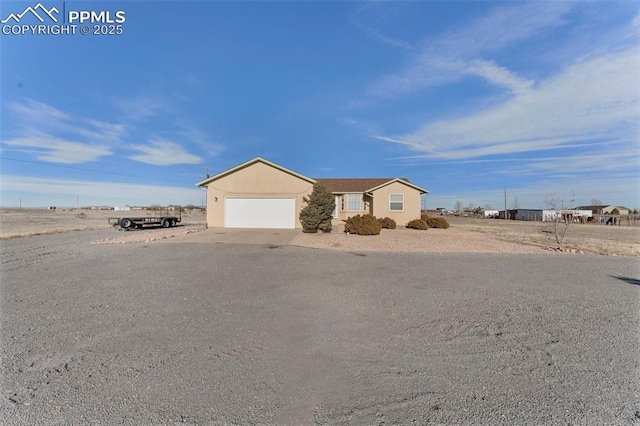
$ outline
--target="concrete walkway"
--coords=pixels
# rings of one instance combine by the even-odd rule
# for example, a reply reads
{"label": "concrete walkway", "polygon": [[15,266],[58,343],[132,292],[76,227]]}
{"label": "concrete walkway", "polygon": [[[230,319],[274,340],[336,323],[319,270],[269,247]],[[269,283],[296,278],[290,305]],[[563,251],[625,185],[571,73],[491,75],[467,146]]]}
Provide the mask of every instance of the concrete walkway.
{"label": "concrete walkway", "polygon": [[219,228],[210,228],[200,232],[178,236],[161,241],[161,243],[173,244],[178,243],[228,244],[247,244],[262,245],[266,244],[273,245],[288,245],[295,236],[302,232],[301,230],[293,229],[241,229]]}

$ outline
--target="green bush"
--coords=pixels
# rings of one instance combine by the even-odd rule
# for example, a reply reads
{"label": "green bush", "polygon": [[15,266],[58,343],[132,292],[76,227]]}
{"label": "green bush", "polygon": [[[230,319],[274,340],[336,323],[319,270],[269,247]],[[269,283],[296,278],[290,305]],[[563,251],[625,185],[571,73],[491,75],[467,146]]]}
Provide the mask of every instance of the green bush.
{"label": "green bush", "polygon": [[429,227],[425,221],[421,219],[414,219],[407,224],[407,228],[415,229],[420,230],[428,230]]}
{"label": "green bush", "polygon": [[302,198],[308,204],[300,212],[299,218],[303,228],[303,232],[308,233],[315,233],[320,229],[324,232],[331,232],[331,227],[332,215],[335,208],[335,197],[320,183],[316,183],[313,187],[312,193],[307,197]]}
{"label": "green bush", "polygon": [[446,229],[450,226],[448,222],[445,218],[439,217],[433,217],[435,218],[430,218],[426,221],[428,226],[431,228],[437,228]]}
{"label": "green bush", "polygon": [[389,229],[395,229],[396,227],[396,221],[388,217],[386,217],[384,218],[378,219],[382,228]]}
{"label": "green bush", "polygon": [[362,215],[358,215],[350,217],[346,220],[345,227],[345,232],[350,234],[367,235],[376,235],[380,234],[381,226],[380,222],[373,216],[369,214]]}

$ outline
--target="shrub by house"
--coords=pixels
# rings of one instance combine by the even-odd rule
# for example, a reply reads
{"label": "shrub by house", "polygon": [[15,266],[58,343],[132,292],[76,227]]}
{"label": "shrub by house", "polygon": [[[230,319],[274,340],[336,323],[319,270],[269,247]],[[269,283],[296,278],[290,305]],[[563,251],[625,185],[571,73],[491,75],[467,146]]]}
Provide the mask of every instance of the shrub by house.
{"label": "shrub by house", "polygon": [[420,230],[428,230],[429,228],[426,221],[425,221],[421,219],[414,219],[408,223],[406,227],[408,228]]}
{"label": "shrub by house", "polygon": [[358,215],[348,218],[345,223],[345,232],[349,234],[368,235],[376,235],[380,234],[381,225],[377,218],[369,214],[362,215]]}
{"label": "shrub by house", "polygon": [[395,229],[396,227],[396,221],[388,217],[386,217],[384,218],[378,219],[382,228],[389,229]]}

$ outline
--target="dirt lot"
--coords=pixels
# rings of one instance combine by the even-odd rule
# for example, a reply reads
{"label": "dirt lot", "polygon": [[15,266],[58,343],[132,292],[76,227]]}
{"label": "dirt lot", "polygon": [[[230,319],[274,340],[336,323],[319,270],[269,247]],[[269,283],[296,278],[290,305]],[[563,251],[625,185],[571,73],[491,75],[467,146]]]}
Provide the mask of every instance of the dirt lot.
{"label": "dirt lot", "polygon": [[[58,209],[54,210],[38,209],[1,209],[0,214],[0,239],[13,238],[35,235],[50,234],[81,230],[110,229],[107,218],[112,217],[153,216],[153,212],[145,211],[114,211]],[[192,213],[183,213],[181,225],[199,225],[203,226],[206,222],[206,215],[200,211]]]}
{"label": "dirt lot", "polygon": [[[565,242],[565,247],[584,251],[588,253],[630,256],[640,256],[640,226],[612,226],[589,224],[573,224],[569,230]],[[526,243],[546,247],[553,247],[555,243],[555,238],[551,224],[542,222],[508,221],[492,219],[480,219],[452,217],[447,217],[453,227],[490,235],[509,241]]]}
{"label": "dirt lot", "polygon": [[[338,229],[328,235],[298,235],[291,244],[300,246],[348,251],[462,252],[473,253],[537,253],[556,245],[550,225],[539,222],[510,221],[447,217],[451,224],[451,228],[444,230],[433,229],[426,232],[399,229],[390,231],[384,230],[379,237],[347,236]],[[23,209],[25,210],[0,210],[0,239],[21,237],[31,235],[50,234],[77,230],[110,229],[106,218],[135,214],[131,212],[101,211],[84,210],[77,211]],[[574,224],[569,231],[565,247],[572,250],[595,254],[623,256],[640,256],[640,227]],[[125,234],[111,234],[100,242],[115,243],[142,243],[197,231],[204,228],[206,220],[205,214],[197,212],[183,215],[182,226],[174,229],[139,232],[129,232]],[[152,215],[152,212],[142,212],[138,215]]]}
{"label": "dirt lot", "polygon": [[107,229],[3,240],[0,273],[0,424],[20,425],[49,424],[146,424],[335,424],[632,424],[640,419],[640,272],[635,258],[586,255],[520,254],[387,253],[316,250],[290,246],[180,243],[89,244],[115,234]]}

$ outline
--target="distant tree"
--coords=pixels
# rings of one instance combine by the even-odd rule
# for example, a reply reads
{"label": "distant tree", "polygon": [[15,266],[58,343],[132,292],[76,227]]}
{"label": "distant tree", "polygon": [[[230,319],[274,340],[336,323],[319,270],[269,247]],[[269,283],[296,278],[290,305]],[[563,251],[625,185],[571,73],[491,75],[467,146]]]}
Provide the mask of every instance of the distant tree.
{"label": "distant tree", "polygon": [[458,200],[455,204],[454,206],[454,210],[455,212],[459,212],[463,211],[464,207],[462,202]]}
{"label": "distant tree", "polygon": [[513,209],[517,210],[518,208],[519,210],[519,202],[517,197],[515,197],[513,201]]}
{"label": "distant tree", "polygon": [[493,207],[489,204],[487,202],[483,208],[486,210],[493,210]]}
{"label": "distant tree", "polygon": [[308,204],[301,211],[299,216],[304,232],[310,233],[317,232],[319,228],[326,232],[331,230],[331,222],[335,206],[335,199],[334,195],[327,191],[323,184],[317,182],[313,187],[312,193],[307,197],[302,198]]}
{"label": "distant tree", "polygon": [[[564,214],[559,205],[557,198],[552,195],[546,198],[545,203],[552,212],[552,221],[553,231],[558,249],[561,249],[569,229],[573,222],[573,216],[570,214]],[[573,190],[569,201],[571,204],[575,203]]]}
{"label": "distant tree", "polygon": [[598,198],[592,198],[591,201],[591,205],[596,206],[598,206],[603,205],[602,201]]}
{"label": "distant tree", "polygon": [[474,203],[473,202],[469,202],[467,209],[470,211],[476,210],[475,209],[476,207]]}

